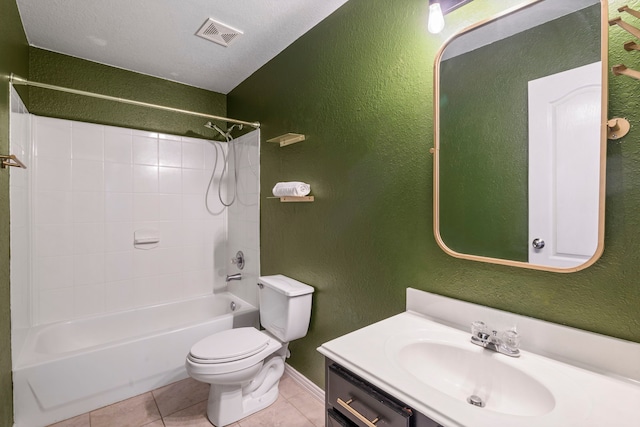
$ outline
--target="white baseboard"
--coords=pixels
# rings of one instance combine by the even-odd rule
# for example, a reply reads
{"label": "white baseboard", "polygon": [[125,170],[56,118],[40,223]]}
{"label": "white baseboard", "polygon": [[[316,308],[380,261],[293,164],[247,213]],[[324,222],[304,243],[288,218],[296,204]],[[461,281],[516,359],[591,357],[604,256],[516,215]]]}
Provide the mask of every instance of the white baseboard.
{"label": "white baseboard", "polygon": [[285,363],[285,373],[294,381],[308,392],[315,398],[323,404],[324,404],[325,400],[325,392],[318,386],[292,367],[287,363]]}

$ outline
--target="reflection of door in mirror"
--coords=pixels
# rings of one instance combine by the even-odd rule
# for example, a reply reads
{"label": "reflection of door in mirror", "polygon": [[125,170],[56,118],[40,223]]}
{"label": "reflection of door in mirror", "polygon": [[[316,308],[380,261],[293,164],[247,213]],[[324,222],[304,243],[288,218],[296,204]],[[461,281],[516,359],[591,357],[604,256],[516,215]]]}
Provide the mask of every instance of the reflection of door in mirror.
{"label": "reflection of door in mirror", "polygon": [[[436,135],[435,238],[445,251],[454,256],[482,261],[534,268],[551,265],[542,269],[574,271],[595,261],[602,250],[604,161],[598,156],[599,163],[589,179],[596,180],[598,206],[590,222],[594,227],[583,236],[589,236],[589,243],[573,240],[576,231],[564,226],[573,223],[566,214],[560,218],[552,233],[538,236],[529,235],[529,183],[529,140],[528,83],[601,61],[597,79],[601,86],[601,99],[607,87],[602,72],[606,65],[606,8],[599,0],[542,0],[494,20],[485,22],[452,38],[440,52],[436,61]],[[563,242],[571,242],[573,255],[564,257],[581,260],[560,264],[530,258],[530,248],[534,236],[547,240],[547,248],[564,253]],[[594,112],[595,121],[590,125],[601,157],[605,141],[602,130],[606,115],[606,97]],[[573,174],[572,170],[586,170],[581,165],[569,165],[556,170],[571,172],[566,176],[581,180],[585,175]],[[572,189],[571,184],[559,182],[557,189]]]}
{"label": "reflection of door in mirror", "polygon": [[535,248],[533,244],[529,245],[529,263],[558,267],[575,267],[587,261],[596,251],[598,243],[599,183],[600,152],[601,61],[535,80],[529,82],[529,241],[539,239],[545,243],[543,247]]}

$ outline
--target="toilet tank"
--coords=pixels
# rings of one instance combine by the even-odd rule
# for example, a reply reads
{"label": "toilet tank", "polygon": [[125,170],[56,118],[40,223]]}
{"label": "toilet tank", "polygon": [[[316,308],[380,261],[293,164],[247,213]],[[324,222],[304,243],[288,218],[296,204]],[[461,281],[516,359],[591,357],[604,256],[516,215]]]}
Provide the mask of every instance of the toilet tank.
{"label": "toilet tank", "polygon": [[260,324],[268,331],[283,342],[287,342],[304,337],[307,333],[310,320],[312,296],[314,289],[308,285],[283,275],[272,275],[270,276],[261,276],[258,281],[259,287]]}

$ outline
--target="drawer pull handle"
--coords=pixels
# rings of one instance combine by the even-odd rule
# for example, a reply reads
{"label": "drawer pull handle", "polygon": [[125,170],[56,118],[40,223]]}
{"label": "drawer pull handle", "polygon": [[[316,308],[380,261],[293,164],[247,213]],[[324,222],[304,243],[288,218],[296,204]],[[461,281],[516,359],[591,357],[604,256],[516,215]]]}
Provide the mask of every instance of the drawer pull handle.
{"label": "drawer pull handle", "polygon": [[375,425],[379,420],[379,416],[370,421],[356,410],[350,406],[350,403],[353,402],[353,399],[349,399],[349,400],[345,402],[341,398],[337,398],[337,403],[353,415],[359,420],[364,423],[368,427],[376,427]]}

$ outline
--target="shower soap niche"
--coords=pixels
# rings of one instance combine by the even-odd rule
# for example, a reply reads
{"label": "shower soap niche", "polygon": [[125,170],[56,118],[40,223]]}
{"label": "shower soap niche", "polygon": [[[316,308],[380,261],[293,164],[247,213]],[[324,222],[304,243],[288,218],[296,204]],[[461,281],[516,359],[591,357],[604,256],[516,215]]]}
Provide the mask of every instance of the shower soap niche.
{"label": "shower soap niche", "polygon": [[134,248],[139,249],[147,250],[152,249],[158,246],[160,239],[160,235],[159,230],[155,229],[142,229],[134,231]]}

